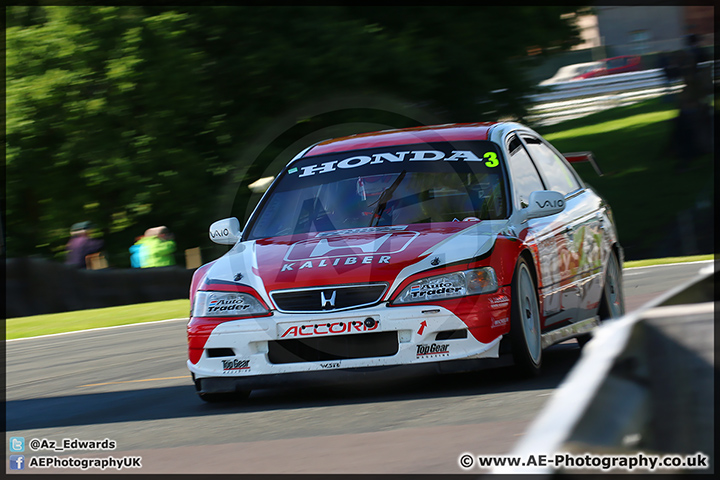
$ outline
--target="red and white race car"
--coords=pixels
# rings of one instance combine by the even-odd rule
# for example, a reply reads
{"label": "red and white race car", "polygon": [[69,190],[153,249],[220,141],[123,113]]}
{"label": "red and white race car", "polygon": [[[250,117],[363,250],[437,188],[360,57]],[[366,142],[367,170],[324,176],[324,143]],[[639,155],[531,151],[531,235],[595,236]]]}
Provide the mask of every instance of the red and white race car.
{"label": "red and white race car", "polygon": [[271,184],[241,232],[237,218],[221,220],[210,226],[210,237],[216,243],[234,245],[226,255],[196,270],[191,287],[192,314],[188,326],[189,366],[199,397],[210,402],[247,396],[251,390],[291,382],[336,382],[383,375],[460,371],[511,363],[530,375],[539,371],[544,347],[576,336],[583,343],[600,320],[624,314],[621,270],[623,257],[609,205],[581,180],[568,161],[591,161],[598,171],[590,152],[562,155],[533,130],[516,123],[472,123],[382,131],[319,142],[298,154]]}

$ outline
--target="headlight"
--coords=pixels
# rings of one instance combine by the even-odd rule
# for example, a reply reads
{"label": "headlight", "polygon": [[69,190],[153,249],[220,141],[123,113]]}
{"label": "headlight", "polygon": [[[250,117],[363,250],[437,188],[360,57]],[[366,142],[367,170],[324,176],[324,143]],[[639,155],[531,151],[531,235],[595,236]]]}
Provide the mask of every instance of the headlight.
{"label": "headlight", "polygon": [[195,317],[232,317],[265,314],[269,312],[256,298],[251,295],[246,293],[230,292],[218,292],[198,291],[194,298],[192,315]]}
{"label": "headlight", "polygon": [[495,292],[498,288],[497,280],[494,270],[490,267],[458,272],[425,278],[414,282],[404,289],[394,302],[396,304],[433,301],[470,295]]}

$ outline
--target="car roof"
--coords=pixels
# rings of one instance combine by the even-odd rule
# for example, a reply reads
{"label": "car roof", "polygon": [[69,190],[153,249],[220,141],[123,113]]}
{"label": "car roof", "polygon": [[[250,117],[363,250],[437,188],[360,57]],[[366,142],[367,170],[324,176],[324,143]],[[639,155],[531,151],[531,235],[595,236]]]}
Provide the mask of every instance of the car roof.
{"label": "car roof", "polygon": [[451,141],[488,140],[490,128],[506,122],[478,122],[474,123],[457,123],[440,125],[424,126],[365,133],[321,141],[308,149],[302,158],[331,153],[386,146]]}

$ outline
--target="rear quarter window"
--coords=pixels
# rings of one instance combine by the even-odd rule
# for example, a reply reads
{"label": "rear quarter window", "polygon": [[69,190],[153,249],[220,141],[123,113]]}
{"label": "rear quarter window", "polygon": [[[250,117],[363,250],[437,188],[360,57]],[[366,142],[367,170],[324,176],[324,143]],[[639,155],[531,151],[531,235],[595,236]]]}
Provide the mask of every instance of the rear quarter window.
{"label": "rear quarter window", "polygon": [[582,188],[580,184],[573,173],[563,160],[553,151],[538,139],[531,137],[522,137],[527,144],[530,154],[541,173],[549,190],[557,191],[566,195]]}

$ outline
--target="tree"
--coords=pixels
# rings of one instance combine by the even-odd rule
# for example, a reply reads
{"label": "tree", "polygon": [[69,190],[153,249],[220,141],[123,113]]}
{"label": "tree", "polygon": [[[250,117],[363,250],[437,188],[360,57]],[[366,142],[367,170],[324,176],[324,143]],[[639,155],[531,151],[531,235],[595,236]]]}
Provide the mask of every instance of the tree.
{"label": "tree", "polygon": [[[532,89],[513,60],[524,57],[528,48],[568,47],[577,41],[577,31],[560,14],[576,11],[575,7],[244,7],[39,6],[7,9],[6,158],[7,192],[6,232],[8,256],[38,255],[61,257],[71,223],[90,219],[103,233],[112,265],[129,266],[127,249],[148,226],[165,225],[175,232],[179,251],[189,247],[209,245],[206,232],[222,190],[232,172],[239,171],[255,175],[296,138],[335,123],[367,121],[368,110],[351,109],[312,118],[298,118],[292,135],[268,147],[253,166],[237,165],[243,151],[276,119],[291,109],[338,94],[388,95],[424,109],[447,121],[493,120],[482,115],[523,117],[522,96]],[[373,112],[375,123],[407,127],[413,122],[393,112]],[[240,188],[241,201],[249,199],[249,190]]]}

